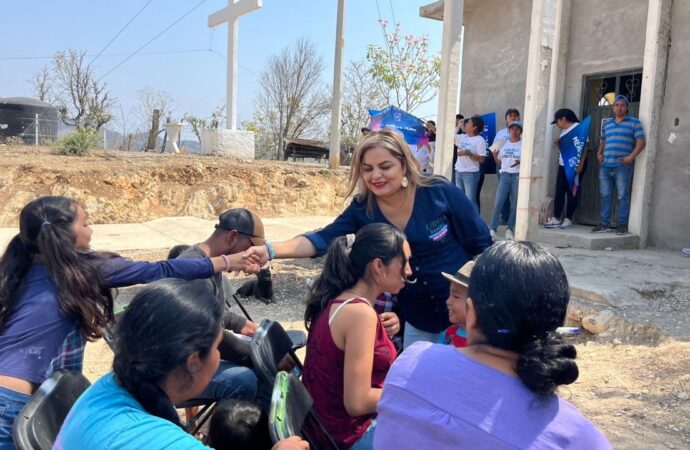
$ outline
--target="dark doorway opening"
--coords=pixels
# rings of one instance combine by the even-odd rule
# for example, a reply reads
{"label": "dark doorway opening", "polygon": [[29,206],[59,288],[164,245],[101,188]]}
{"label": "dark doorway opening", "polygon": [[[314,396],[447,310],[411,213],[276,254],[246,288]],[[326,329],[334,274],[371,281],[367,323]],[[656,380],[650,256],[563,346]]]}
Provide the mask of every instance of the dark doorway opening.
{"label": "dark doorway opening", "polygon": [[[641,68],[620,72],[593,75],[585,77],[583,95],[583,108],[581,117],[591,116],[591,124],[589,134],[589,139],[586,146],[587,156],[586,169],[580,181],[581,188],[580,192],[579,205],[574,218],[574,222],[590,225],[597,225],[600,220],[599,169],[596,159],[596,155],[599,145],[602,120],[613,116],[612,107],[615,96],[621,94],[626,95],[630,99],[629,114],[638,117],[642,74]],[[612,214],[612,225],[616,226],[615,217],[616,204],[614,195],[614,202]]]}

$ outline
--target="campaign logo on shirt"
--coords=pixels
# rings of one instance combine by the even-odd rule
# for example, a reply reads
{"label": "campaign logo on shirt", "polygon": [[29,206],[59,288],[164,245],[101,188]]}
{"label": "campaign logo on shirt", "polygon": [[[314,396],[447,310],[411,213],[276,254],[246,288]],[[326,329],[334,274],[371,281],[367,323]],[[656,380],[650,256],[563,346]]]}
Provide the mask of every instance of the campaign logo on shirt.
{"label": "campaign logo on shirt", "polygon": [[448,225],[442,216],[426,225],[427,230],[430,234],[429,235],[429,239],[435,242],[440,240],[444,238],[448,233]]}

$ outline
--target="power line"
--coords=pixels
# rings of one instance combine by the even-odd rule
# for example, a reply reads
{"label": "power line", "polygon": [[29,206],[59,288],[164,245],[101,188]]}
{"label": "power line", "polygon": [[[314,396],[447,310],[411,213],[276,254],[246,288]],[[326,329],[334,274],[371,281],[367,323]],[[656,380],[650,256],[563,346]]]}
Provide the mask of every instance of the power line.
{"label": "power line", "polygon": [[91,62],[92,63],[101,56],[101,55],[125,30],[152,1],[153,0],[148,0],[147,2],[118,32],[101,50],[93,59]]}
{"label": "power line", "polygon": [[390,6],[393,23],[396,24],[396,20],[393,6],[392,1],[393,0],[389,0],[389,4]]}
{"label": "power line", "polygon": [[183,15],[144,44],[123,60],[108,71],[102,76],[97,80],[100,81],[104,78],[122,65],[146,47],[167,31],[186,17],[208,0],[202,0]]}
{"label": "power line", "polygon": [[[194,53],[206,52],[210,49],[204,48],[200,49],[176,50],[144,52],[137,53],[139,55],[148,55],[171,54]],[[52,56],[31,56],[9,57],[0,57],[0,61],[21,60],[35,60],[52,59],[54,55]],[[129,53],[114,53],[110,54],[102,54],[101,57],[118,57],[130,55]],[[91,57],[87,53],[86,57]]]}

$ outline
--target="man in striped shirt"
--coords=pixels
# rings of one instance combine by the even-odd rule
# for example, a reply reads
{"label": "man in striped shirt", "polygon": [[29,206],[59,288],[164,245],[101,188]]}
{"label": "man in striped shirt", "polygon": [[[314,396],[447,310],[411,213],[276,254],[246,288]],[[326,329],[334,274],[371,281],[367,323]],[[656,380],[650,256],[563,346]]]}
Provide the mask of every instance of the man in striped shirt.
{"label": "man in striped shirt", "polygon": [[644,148],[646,144],[644,132],[640,121],[628,114],[629,99],[623,95],[619,95],[614,99],[613,109],[614,117],[603,121],[601,131],[600,142],[597,155],[597,159],[600,165],[599,177],[601,201],[600,224],[593,229],[592,233],[610,232],[610,220],[614,185],[617,193],[617,226],[616,233],[620,235],[627,234],[630,203],[630,194],[634,160]]}

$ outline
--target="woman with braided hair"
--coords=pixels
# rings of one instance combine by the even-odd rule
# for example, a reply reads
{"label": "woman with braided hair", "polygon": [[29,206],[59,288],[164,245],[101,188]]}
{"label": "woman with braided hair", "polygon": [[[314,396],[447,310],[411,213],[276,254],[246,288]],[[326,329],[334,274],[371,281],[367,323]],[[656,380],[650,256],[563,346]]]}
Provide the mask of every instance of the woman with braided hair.
{"label": "woman with braided hair", "polygon": [[376,449],[407,449],[430,448],[438,450],[466,448],[516,449],[611,449],[609,442],[573,405],[556,394],[558,387],[576,382],[579,374],[575,347],[555,332],[564,323],[569,297],[569,287],[565,272],[557,258],[531,242],[505,241],[494,245],[479,256],[470,276],[466,305],[467,346],[463,348],[419,342],[406,349],[389,371],[379,403],[375,444]]}
{"label": "woman with braided hair", "polygon": [[[174,405],[196,397],[204,390],[219,366],[220,356],[218,348],[222,334],[222,308],[213,295],[196,283],[172,279],[157,282],[145,287],[136,295],[118,323],[113,372],[106,374],[84,392],[73,406],[61,429],[54,446],[57,450],[84,449],[148,449],[202,449],[207,447],[183,429]],[[305,450],[309,447],[297,437],[279,442],[274,448]]]}

